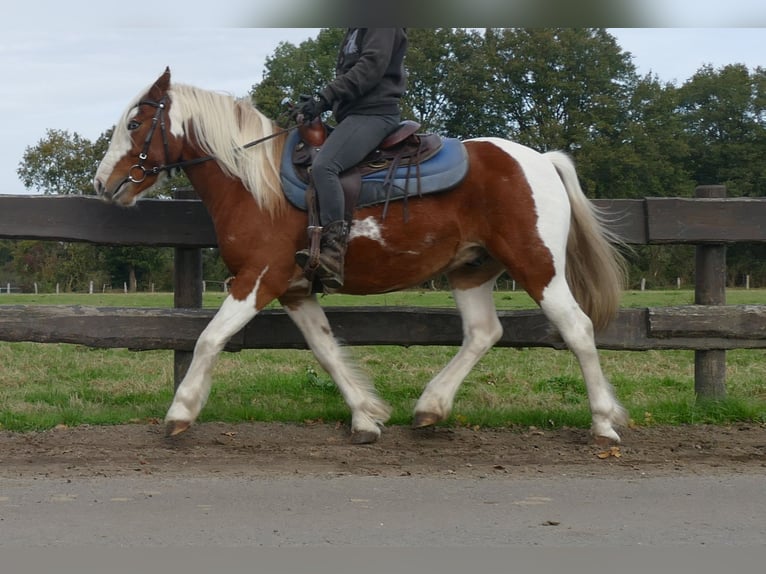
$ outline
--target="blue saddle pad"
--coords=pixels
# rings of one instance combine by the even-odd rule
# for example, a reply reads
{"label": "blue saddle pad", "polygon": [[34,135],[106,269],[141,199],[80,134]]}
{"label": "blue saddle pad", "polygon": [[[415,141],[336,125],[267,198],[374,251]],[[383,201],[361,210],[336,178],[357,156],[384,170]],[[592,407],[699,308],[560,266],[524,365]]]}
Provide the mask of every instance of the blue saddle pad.
{"label": "blue saddle pad", "polygon": [[[443,146],[433,157],[420,164],[420,194],[426,194],[448,190],[458,185],[466,176],[468,169],[467,153],[461,141],[454,138],[442,138]],[[397,168],[392,181],[383,186],[387,173],[387,169],[364,176],[357,207],[364,207],[400,199],[418,194],[417,167],[413,165],[409,169],[409,179],[407,178],[408,166]],[[292,153],[300,141],[299,134],[296,129],[288,136],[281,162],[281,179],[284,193],[289,202],[299,209],[307,210],[305,193],[307,185],[296,174],[292,161]],[[389,194],[388,188],[393,183]]]}

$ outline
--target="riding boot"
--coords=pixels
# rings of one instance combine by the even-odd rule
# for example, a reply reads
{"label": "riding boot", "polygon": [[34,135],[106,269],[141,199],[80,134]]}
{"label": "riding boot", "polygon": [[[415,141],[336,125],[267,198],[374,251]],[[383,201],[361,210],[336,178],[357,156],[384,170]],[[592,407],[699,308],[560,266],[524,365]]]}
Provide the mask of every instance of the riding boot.
{"label": "riding boot", "polygon": [[349,228],[346,221],[340,220],[325,226],[322,232],[320,247],[319,266],[317,270],[317,275],[327,290],[333,291],[342,288],[344,281],[344,263],[347,246]]}
{"label": "riding boot", "polygon": [[[349,227],[346,221],[338,220],[323,227],[320,244],[320,252],[316,275],[328,291],[335,291],[341,288],[344,282],[344,262],[348,239]],[[305,268],[309,261],[310,254],[308,249],[298,251],[295,255],[295,261],[300,267]]]}

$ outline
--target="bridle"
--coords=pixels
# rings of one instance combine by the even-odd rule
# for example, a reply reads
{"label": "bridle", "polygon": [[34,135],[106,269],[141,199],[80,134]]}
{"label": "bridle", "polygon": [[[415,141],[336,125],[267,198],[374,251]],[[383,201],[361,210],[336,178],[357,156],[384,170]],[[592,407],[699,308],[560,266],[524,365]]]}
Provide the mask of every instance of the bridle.
{"label": "bridle", "polygon": [[[166,93],[159,101],[147,100],[141,100],[138,105],[148,105],[156,108],[151,127],[145,138],[142,150],[139,155],[139,162],[130,167],[126,180],[135,183],[140,183],[144,181],[148,175],[158,175],[163,171],[167,171],[170,176],[173,167],[179,167],[168,163],[170,153],[164,111],[166,107],[167,97]],[[160,166],[155,166],[148,171],[144,164],[148,157],[148,152],[156,129],[159,124],[165,155],[165,164]],[[139,177],[135,177],[133,173],[140,173]]]}
{"label": "bridle", "polygon": [[[147,99],[139,101],[138,105],[146,105],[156,108],[152,121],[151,127],[144,140],[142,150],[139,154],[137,163],[130,167],[127,175],[117,188],[118,194],[126,182],[136,183],[142,183],[148,175],[156,176],[165,171],[171,176],[174,170],[202,163],[215,159],[215,156],[210,155],[192,159],[175,162],[170,162],[170,154],[166,118],[168,95],[166,94],[158,101]],[[158,126],[162,140],[165,158],[165,163],[148,168],[145,163],[148,158],[148,152]],[[298,127],[297,124],[287,128],[281,129],[273,133],[243,145],[242,149],[249,148],[289,132]]]}

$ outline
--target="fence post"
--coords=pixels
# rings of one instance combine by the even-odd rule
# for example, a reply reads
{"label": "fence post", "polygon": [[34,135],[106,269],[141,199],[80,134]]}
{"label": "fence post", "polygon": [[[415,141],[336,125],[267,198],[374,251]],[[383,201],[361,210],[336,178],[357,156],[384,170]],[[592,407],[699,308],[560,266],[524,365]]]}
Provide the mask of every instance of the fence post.
{"label": "fence post", "polygon": [[[174,308],[202,308],[202,252],[200,248],[174,248]],[[186,373],[193,357],[193,351],[174,350],[174,388],[177,389]],[[196,193],[190,189],[177,189],[174,193],[174,199],[197,199]]]}
{"label": "fence post", "polygon": [[[722,244],[705,244],[696,246],[695,305],[724,305],[726,301],[726,246]],[[717,349],[695,351],[695,393],[698,398],[709,399],[723,399],[726,395],[726,351]],[[694,197],[701,198],[726,198],[726,187],[721,185],[697,186]]]}

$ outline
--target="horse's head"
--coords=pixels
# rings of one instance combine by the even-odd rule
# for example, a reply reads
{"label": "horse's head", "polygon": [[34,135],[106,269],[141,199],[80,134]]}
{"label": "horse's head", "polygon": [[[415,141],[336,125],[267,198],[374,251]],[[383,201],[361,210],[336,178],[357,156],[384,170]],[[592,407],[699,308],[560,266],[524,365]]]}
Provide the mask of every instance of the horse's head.
{"label": "horse's head", "polygon": [[170,83],[170,71],[168,67],[147,92],[134,100],[115,127],[109,147],[97,170],[94,180],[95,191],[105,199],[123,205],[132,205],[144,193],[167,178],[180,157],[182,142],[182,125],[172,126],[170,113],[171,101],[169,93]]}

